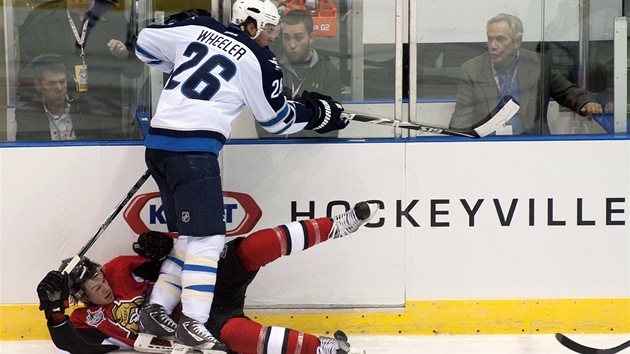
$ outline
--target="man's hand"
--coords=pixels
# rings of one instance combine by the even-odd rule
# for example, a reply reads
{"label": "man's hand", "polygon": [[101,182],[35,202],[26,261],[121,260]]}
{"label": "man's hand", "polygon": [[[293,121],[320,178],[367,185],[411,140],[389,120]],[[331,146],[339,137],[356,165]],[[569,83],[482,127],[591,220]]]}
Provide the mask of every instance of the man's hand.
{"label": "man's hand", "polygon": [[37,291],[40,302],[39,309],[44,311],[47,319],[50,319],[51,315],[55,313],[64,313],[64,311],[68,306],[69,287],[68,286],[68,275],[55,270],[49,272],[37,286]]}
{"label": "man's hand", "polygon": [[614,113],[614,102],[610,101],[612,102],[607,102],[604,107],[604,113],[606,114],[610,114]]}
{"label": "man's hand", "polygon": [[593,102],[588,102],[580,109],[580,113],[585,116],[590,120],[591,120],[593,115],[603,114],[603,109],[601,105],[599,103]]}
{"label": "man's hand", "polygon": [[313,114],[305,129],[314,131],[318,133],[323,134],[331,131],[344,129],[349,123],[349,119],[341,119],[341,114],[344,110],[341,104],[333,100],[330,96],[326,96],[315,92],[304,91],[301,96],[301,102],[313,112]]}
{"label": "man's hand", "polygon": [[126,59],[129,54],[129,52],[126,47],[124,43],[119,40],[114,39],[110,39],[110,40],[107,44],[107,46],[111,54],[115,57],[120,60],[122,60]]}

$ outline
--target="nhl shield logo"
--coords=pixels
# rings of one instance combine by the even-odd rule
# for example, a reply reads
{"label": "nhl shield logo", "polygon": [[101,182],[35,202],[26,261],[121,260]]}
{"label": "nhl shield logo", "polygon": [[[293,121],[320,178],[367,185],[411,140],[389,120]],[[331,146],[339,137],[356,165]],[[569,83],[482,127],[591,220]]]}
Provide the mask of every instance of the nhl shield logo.
{"label": "nhl shield logo", "polygon": [[182,222],[187,223],[190,221],[190,212],[188,211],[182,211],[181,214],[181,218]]}

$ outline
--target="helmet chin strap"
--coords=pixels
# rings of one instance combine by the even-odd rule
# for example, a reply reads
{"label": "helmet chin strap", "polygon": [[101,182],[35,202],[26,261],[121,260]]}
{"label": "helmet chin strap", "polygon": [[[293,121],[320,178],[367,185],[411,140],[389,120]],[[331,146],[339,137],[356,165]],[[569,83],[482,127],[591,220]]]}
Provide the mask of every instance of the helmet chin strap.
{"label": "helmet chin strap", "polygon": [[[257,30],[256,34],[252,37],[249,37],[253,40],[254,40],[259,36],[262,31],[262,30],[257,28]],[[240,25],[241,30],[244,32],[249,36],[249,34],[246,28],[246,25]]]}
{"label": "helmet chin strap", "polygon": [[257,29],[257,30],[256,34],[252,37],[250,37],[254,40],[259,36],[262,31],[261,29]]}

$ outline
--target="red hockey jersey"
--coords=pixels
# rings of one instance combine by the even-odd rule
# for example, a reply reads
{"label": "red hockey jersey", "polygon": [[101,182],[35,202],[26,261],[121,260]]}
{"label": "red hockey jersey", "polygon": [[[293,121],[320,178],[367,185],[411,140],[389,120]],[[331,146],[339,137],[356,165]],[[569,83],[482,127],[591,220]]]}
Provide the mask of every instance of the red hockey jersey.
{"label": "red hockey jersey", "polygon": [[127,345],[132,348],[137,335],[140,307],[143,301],[143,295],[152,289],[153,284],[145,280],[133,275],[133,270],[148,260],[138,256],[119,256],[104,265],[102,269],[106,279],[114,293],[115,301],[107,306],[94,306],[77,308],[71,313],[70,320],[75,328],[97,329],[110,337]]}

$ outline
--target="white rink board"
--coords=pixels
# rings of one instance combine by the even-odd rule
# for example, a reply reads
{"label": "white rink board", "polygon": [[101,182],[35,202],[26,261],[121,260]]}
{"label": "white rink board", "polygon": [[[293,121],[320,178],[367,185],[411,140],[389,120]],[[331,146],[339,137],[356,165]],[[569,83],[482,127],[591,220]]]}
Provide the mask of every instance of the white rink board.
{"label": "white rink board", "polygon": [[[312,201],[316,217],[326,215],[328,206],[338,201],[353,204],[362,199],[379,200],[384,207],[373,221],[381,226],[364,229],[349,239],[336,240],[298,255],[287,257],[262,269],[248,294],[248,304],[258,306],[399,306],[406,300],[441,299],[475,299],[628,297],[630,293],[630,249],[628,215],[630,144],[627,140],[593,141],[544,141],[504,142],[490,141],[297,144],[227,145],[222,154],[224,190],[250,195],[263,212],[255,230],[291,221],[291,206],[294,201],[298,213],[307,211]],[[35,286],[48,270],[58,268],[61,259],[74,255],[87,241],[145,170],[142,146],[71,146],[44,148],[0,148],[0,304],[36,303]],[[130,245],[135,236],[126,220],[120,214],[87,255],[98,261],[105,261],[120,253],[131,253]],[[497,199],[506,216],[513,198],[518,200],[510,226],[501,226],[493,199]],[[484,199],[471,227],[461,199],[474,206],[477,200]],[[152,179],[143,186],[138,196],[157,191]],[[582,199],[581,221],[596,225],[578,225],[577,200]],[[529,199],[534,203],[534,226],[529,226]],[[548,216],[548,199],[552,200],[553,214]],[[331,209],[335,215],[343,210],[339,204]],[[606,218],[624,225],[606,225]],[[161,229],[165,226],[153,223],[151,228]]]}
{"label": "white rink board", "polygon": [[[402,195],[404,191],[404,144],[291,144],[287,145],[228,146],[224,152],[224,189],[242,191],[249,194],[263,207],[263,217],[259,223],[260,227],[273,227],[291,220],[291,202],[297,203],[297,212],[307,212],[310,202],[314,202],[315,216],[326,216],[328,204],[334,201],[345,201],[351,206],[362,200],[387,200],[389,195]],[[300,304],[310,306],[339,305],[377,305],[400,306],[404,304],[405,263],[403,257],[405,247],[404,230],[386,224],[381,228],[364,228],[348,239],[334,240],[303,253],[273,262],[261,270],[248,291],[247,304],[255,306],[278,304]],[[332,215],[346,211],[340,205],[332,209]],[[381,211],[374,219],[387,219],[387,213]]]}
{"label": "white rink board", "polygon": [[[421,227],[407,230],[407,255],[408,273],[415,276],[407,282],[407,297],[413,299],[573,298],[626,297],[630,296],[630,245],[627,221],[630,214],[628,199],[629,192],[628,149],[626,142],[612,141],[550,141],[546,142],[479,142],[464,144],[427,143],[407,145],[407,197],[420,200],[412,215],[417,217]],[[510,225],[502,226],[494,201],[499,200],[505,220],[514,199],[518,199]],[[611,203],[611,208],[620,212],[611,213],[611,219],[627,225],[606,225],[606,198],[621,198],[626,201]],[[472,226],[461,199],[466,200],[471,210],[477,201],[483,199]],[[582,221],[593,225],[578,225],[577,199],[582,199]],[[439,226],[431,227],[431,199],[435,204],[435,221]],[[534,203],[534,226],[530,226],[530,198]],[[552,199],[552,215],[550,223],[548,202]]]}
{"label": "white rink board", "polygon": [[[59,268],[62,259],[74,256],[97,231],[100,226],[146,169],[143,157],[143,148],[138,146],[101,147],[97,146],[49,147],[0,149],[0,303],[37,303],[37,297],[35,291],[37,284],[49,270]],[[101,262],[108,260],[121,253],[132,254],[131,245],[135,236],[124,221],[121,213],[86,255],[92,259]],[[156,189],[153,179],[149,179],[138,193]]]}

